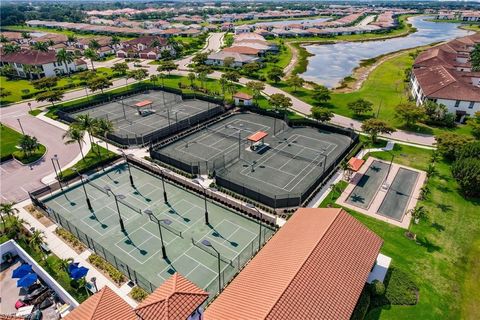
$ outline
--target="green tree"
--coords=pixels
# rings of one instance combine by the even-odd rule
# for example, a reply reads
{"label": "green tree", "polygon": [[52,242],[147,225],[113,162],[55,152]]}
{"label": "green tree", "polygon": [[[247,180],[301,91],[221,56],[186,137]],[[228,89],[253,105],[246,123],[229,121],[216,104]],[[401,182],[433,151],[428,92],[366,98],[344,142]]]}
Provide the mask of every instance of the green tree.
{"label": "green tree", "polygon": [[314,102],[318,105],[325,102],[329,101],[331,99],[330,92],[328,88],[322,85],[315,85],[313,89],[313,91],[312,98],[316,101]]}
{"label": "green tree", "polygon": [[373,105],[374,104],[369,101],[362,98],[361,98],[347,104],[347,107],[356,115],[360,115],[373,110]]}
{"label": "green tree", "polygon": [[26,157],[29,157],[32,153],[40,148],[40,143],[39,143],[37,138],[29,135],[23,135],[20,140],[19,145],[20,148]]}
{"label": "green tree", "polygon": [[56,58],[58,63],[64,64],[66,70],[68,75],[70,76],[70,70],[68,66],[68,64],[72,63],[74,61],[74,57],[72,52],[68,52],[64,49],[62,47],[56,54]]}
{"label": "green tree", "polygon": [[58,82],[58,78],[56,77],[47,77],[32,81],[32,85],[33,85],[35,89],[40,90],[44,90],[46,89],[51,91],[51,90],[57,86]]}
{"label": "green tree", "polygon": [[271,81],[275,81],[273,82],[278,83],[284,76],[285,75],[283,69],[277,66],[274,66],[272,69],[267,72],[267,78]]}
{"label": "green tree", "polygon": [[142,68],[141,68],[129,72],[129,77],[134,79],[137,81],[141,81],[147,78],[149,74],[148,75],[148,71]]}
{"label": "green tree", "polygon": [[57,102],[62,100],[64,96],[64,91],[62,90],[51,90],[53,91],[49,91],[38,93],[35,98],[37,102],[41,102],[45,101],[49,102],[54,106],[55,106],[55,102]]}
{"label": "green tree", "polygon": [[259,96],[260,98],[261,92],[265,89],[265,85],[263,82],[257,81],[250,81],[246,83],[246,87],[250,89],[253,94],[253,96],[256,104],[258,101]]}
{"label": "green tree", "polygon": [[2,87],[0,87],[0,98],[4,98],[11,95],[12,94],[11,91],[8,90]]}
{"label": "green tree", "polygon": [[288,108],[293,105],[292,104],[291,99],[283,94],[279,93],[276,93],[269,96],[269,103],[275,110],[280,109],[280,110],[284,110]]}
{"label": "green tree", "polygon": [[37,50],[43,52],[48,52],[49,48],[48,50],[49,44],[46,42],[36,42],[31,45],[31,47],[35,50]]}
{"label": "green tree", "polygon": [[189,75],[187,76],[190,82],[191,87],[195,86],[194,85],[194,81],[196,77],[194,73],[191,72],[187,74]]}
{"label": "green tree", "polygon": [[[97,123],[96,119],[92,117],[88,114],[83,114],[78,116],[77,116],[75,120],[75,125],[80,129],[86,131],[89,135],[89,139],[92,146],[93,144],[93,134],[96,132],[98,123]],[[100,149],[98,148],[96,153],[100,154]]]}
{"label": "green tree", "polygon": [[114,35],[115,36],[112,36],[110,43],[113,46],[118,45],[121,41],[121,40],[118,36]]}
{"label": "green tree", "polygon": [[452,174],[457,181],[463,194],[470,197],[480,197],[480,143],[478,140],[473,142],[465,143],[455,152],[456,159],[451,166]]}
{"label": "green tree", "polygon": [[67,41],[70,45],[76,42],[77,41],[77,37],[73,34],[69,34],[68,36],[67,34]]}
{"label": "green tree", "polygon": [[209,53],[207,52],[202,52],[195,54],[196,55],[192,58],[192,62],[196,64],[197,65],[205,64],[205,62],[208,58]]}
{"label": "green tree", "polygon": [[45,242],[45,236],[42,231],[38,230],[34,230],[29,240],[29,245],[36,251],[42,254],[42,259],[45,259],[45,254],[44,256],[42,249],[41,251],[41,247]]}
{"label": "green tree", "polygon": [[474,47],[474,48],[470,53],[470,60],[472,67],[472,71],[480,71],[480,43],[477,43]]}
{"label": "green tree", "polygon": [[171,71],[173,71],[177,69],[179,67],[173,61],[169,60],[165,61],[162,61],[158,67],[157,66],[157,70],[158,72],[162,72],[166,71],[170,76]]}
{"label": "green tree", "polygon": [[25,220],[20,218],[16,215],[11,215],[10,214],[9,219],[8,237],[15,239],[13,240],[18,240],[20,235],[22,235],[24,230],[25,230],[25,225],[30,225]]}
{"label": "green tree", "polygon": [[320,122],[327,122],[331,120],[333,118],[334,114],[329,110],[325,108],[316,107],[312,107],[311,110],[311,117]]}
{"label": "green tree", "polygon": [[90,59],[92,67],[92,70],[96,70],[95,69],[93,61],[98,59],[98,55],[96,51],[91,48],[87,48],[84,52],[84,56],[89,59]]}
{"label": "green tree", "polygon": [[456,154],[461,147],[472,141],[472,138],[465,135],[454,133],[449,132],[445,132],[436,136],[436,143],[437,149],[440,154],[447,159],[452,161],[455,160]]}
{"label": "green tree", "polygon": [[97,50],[101,47],[99,43],[96,39],[91,39],[89,42],[88,47],[96,51]]}
{"label": "green tree", "polygon": [[3,54],[9,54],[19,52],[21,48],[20,47],[18,44],[6,43],[8,44],[3,45],[2,50],[3,50]]}
{"label": "green tree", "polygon": [[[113,122],[109,120],[103,118],[99,118],[97,121],[97,125],[95,129],[97,134],[101,136],[106,140],[108,135],[114,133],[115,129]],[[108,151],[108,144],[106,144],[106,147]]]}
{"label": "green tree", "polygon": [[65,144],[69,145],[67,144],[77,143],[79,147],[82,156],[82,160],[85,161],[84,154],[82,149],[82,145],[84,141],[84,139],[85,131],[79,128],[74,124],[71,124],[68,130],[64,133],[62,137],[65,141],[66,138]]}
{"label": "green tree", "polygon": [[257,73],[261,68],[260,64],[256,62],[250,62],[252,63],[248,63],[242,66],[243,73],[247,75],[253,75]]}
{"label": "green tree", "polygon": [[471,132],[473,136],[477,139],[480,139],[480,111],[477,111],[474,115],[474,116],[468,119],[466,123],[471,128]]}
{"label": "green tree", "polygon": [[376,143],[378,135],[381,134],[390,134],[396,131],[394,128],[384,121],[383,121],[379,119],[372,118],[364,121],[361,127],[364,132],[370,135],[372,143]]}
{"label": "green tree", "polygon": [[425,118],[426,114],[425,115],[425,110],[422,106],[418,106],[414,103],[408,102],[406,103],[402,103],[398,104],[395,108],[395,116],[399,119],[404,122],[407,127],[411,127],[417,123],[417,122],[421,121]]}
{"label": "green tree", "polygon": [[99,90],[103,93],[105,89],[109,88],[112,84],[110,80],[105,77],[101,76],[95,76],[93,77],[88,79],[86,85],[92,92]]}
{"label": "green tree", "polygon": [[305,82],[304,79],[295,74],[290,75],[286,81],[287,85],[293,87],[293,92],[296,92],[299,87],[301,88]]}
{"label": "green tree", "polygon": [[116,63],[112,66],[111,70],[121,75],[125,75],[129,69],[129,67],[127,63],[126,62],[122,62],[120,63]]}
{"label": "green tree", "polygon": [[235,60],[233,57],[226,57],[223,62],[223,66],[227,68],[229,68],[234,64]]}
{"label": "green tree", "polygon": [[229,81],[234,82],[238,82],[240,78],[240,75],[235,71],[228,71],[224,73],[223,73],[221,77],[224,78]]}
{"label": "green tree", "polygon": [[12,216],[18,213],[19,211],[18,209],[14,207],[15,203],[13,202],[8,202],[4,203],[0,203],[0,213],[2,213],[8,216]]}

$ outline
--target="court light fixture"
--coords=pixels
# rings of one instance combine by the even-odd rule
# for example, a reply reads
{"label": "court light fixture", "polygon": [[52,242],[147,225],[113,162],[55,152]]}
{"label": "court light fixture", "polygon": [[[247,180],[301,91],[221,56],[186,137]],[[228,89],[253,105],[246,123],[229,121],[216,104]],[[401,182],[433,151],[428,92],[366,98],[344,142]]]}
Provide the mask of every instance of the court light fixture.
{"label": "court light fixture", "polygon": [[72,167],[71,169],[80,177],[81,183],[84,193],[88,209],[91,211],[93,211],[93,209],[85,187],[85,180],[88,180],[88,177],[85,175],[80,174],[76,167]]}
{"label": "court light fixture", "polygon": [[168,258],[167,256],[166,249],[164,244],[162,230],[161,223],[163,223],[167,225],[169,225],[173,222],[171,220],[167,219],[159,219],[154,215],[152,210],[148,209],[147,209],[143,211],[148,215],[150,220],[155,220],[158,226],[161,241],[162,255],[163,259],[167,259]]}
{"label": "court light fixture", "polygon": [[201,242],[204,246],[212,248],[216,253],[217,254],[218,266],[218,280],[219,288],[219,292],[220,294],[222,290],[221,279],[221,265],[220,261],[221,261],[220,253],[212,244],[209,240],[205,239],[204,238]]}
{"label": "court light fixture", "polygon": [[263,214],[256,206],[251,203],[246,203],[245,206],[254,210],[259,214],[259,243],[258,250],[260,250],[261,246],[262,225],[263,215]]}

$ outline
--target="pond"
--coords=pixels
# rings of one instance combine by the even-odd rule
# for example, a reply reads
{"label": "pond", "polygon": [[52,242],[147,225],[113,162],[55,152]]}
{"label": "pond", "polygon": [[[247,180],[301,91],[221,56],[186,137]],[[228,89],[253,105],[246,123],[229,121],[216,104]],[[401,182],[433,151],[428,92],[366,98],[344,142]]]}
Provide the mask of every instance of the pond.
{"label": "pond", "polygon": [[449,40],[471,34],[471,32],[464,30],[458,28],[459,24],[451,23],[437,23],[426,20],[431,17],[421,16],[409,18],[409,21],[418,31],[405,37],[395,38],[379,41],[349,42],[335,43],[337,44],[311,45],[305,46],[308,52],[315,55],[309,58],[308,66],[306,72],[302,74],[302,78],[330,87],[335,87],[342,79],[351,74],[354,68],[358,66],[361,60],[372,58],[400,50],[416,47],[442,41]]}

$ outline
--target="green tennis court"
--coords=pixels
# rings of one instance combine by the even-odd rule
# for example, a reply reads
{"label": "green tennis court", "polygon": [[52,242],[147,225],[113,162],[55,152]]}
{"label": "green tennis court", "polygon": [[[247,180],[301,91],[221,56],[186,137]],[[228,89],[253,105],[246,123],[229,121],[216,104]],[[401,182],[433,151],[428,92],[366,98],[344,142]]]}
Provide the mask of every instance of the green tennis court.
{"label": "green tennis court", "polygon": [[415,185],[419,176],[419,173],[414,171],[403,168],[400,167],[378,211],[378,213],[401,222],[404,215]]}
{"label": "green tennis court", "polygon": [[374,160],[370,165],[367,170],[360,179],[348,197],[346,202],[350,204],[364,209],[368,209],[372,202],[378,191],[385,179],[389,169],[389,164],[378,160]]}
{"label": "green tennis court", "polygon": [[[100,254],[131,278],[143,278],[148,281],[138,281],[141,286],[150,291],[159,285],[173,273],[179,272],[200,287],[212,293],[217,293],[218,287],[217,249],[221,257],[221,283],[225,285],[243,265],[258,250],[260,227],[258,223],[212,202],[207,203],[209,225],[205,223],[204,198],[198,195],[165,181],[165,187],[168,203],[164,202],[162,179],[140,168],[130,165],[134,186],[130,186],[128,165],[124,162],[94,176],[90,176],[84,185],[93,208],[92,212],[88,209],[82,184],[78,183],[65,190],[42,199],[50,216],[52,216],[75,235],[78,230],[79,238],[97,252],[106,251]],[[274,231],[263,225],[261,241],[269,238]],[[162,251],[159,224],[162,232],[167,258],[162,258]],[[121,231],[119,213],[126,229]],[[212,246],[206,246],[202,240],[208,240]],[[147,214],[148,210],[152,210],[154,218]],[[130,270],[134,270],[136,275],[132,277]]]}

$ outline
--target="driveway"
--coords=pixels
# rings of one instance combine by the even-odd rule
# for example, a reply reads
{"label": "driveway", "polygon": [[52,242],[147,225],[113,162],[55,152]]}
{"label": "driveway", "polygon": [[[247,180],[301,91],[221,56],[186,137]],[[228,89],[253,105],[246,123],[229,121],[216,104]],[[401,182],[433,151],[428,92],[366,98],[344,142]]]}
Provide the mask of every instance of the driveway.
{"label": "driveway", "polygon": [[[206,45],[200,52],[205,52],[212,51],[214,52],[219,51],[223,43],[223,39],[225,34],[224,32],[219,32],[221,33],[211,33],[208,38],[207,40],[207,44]],[[178,66],[179,71],[180,70],[188,70],[187,66],[190,64],[194,55],[192,55],[176,61],[175,61]]]}

